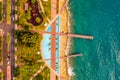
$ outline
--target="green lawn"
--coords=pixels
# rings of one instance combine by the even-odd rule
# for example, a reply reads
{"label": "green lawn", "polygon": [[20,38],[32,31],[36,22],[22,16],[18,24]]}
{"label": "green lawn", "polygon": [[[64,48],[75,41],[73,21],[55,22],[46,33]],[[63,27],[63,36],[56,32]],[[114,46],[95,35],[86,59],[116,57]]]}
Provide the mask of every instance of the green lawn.
{"label": "green lawn", "polygon": [[[20,69],[15,70],[15,74],[19,74],[14,76],[16,77],[16,80],[18,79],[19,80],[19,79],[22,80],[29,80],[31,77],[32,76],[37,72],[38,69],[39,71],[40,66],[42,66],[45,64],[42,62],[37,62],[37,61],[42,59],[41,54],[38,54],[38,53],[40,50],[40,41],[42,40],[42,36],[36,33],[26,32],[22,31],[18,32],[20,31],[16,31],[15,34],[18,36],[15,36],[18,40],[17,46],[18,44],[18,50],[16,56],[17,54],[17,61],[15,61],[19,64],[21,64],[19,68]],[[46,70],[45,72],[47,73]]]}
{"label": "green lawn", "polygon": [[2,21],[2,2],[0,2],[0,21]]}
{"label": "green lawn", "polygon": [[45,2],[42,0],[42,2],[45,12],[46,13],[42,15],[44,15],[44,17],[48,17],[50,20],[51,16],[51,0],[49,0],[46,2]]}
{"label": "green lawn", "polygon": [[[50,5],[51,7],[50,0],[47,1],[49,2],[44,2],[42,1],[45,12],[46,13],[41,13],[43,12],[39,13],[43,16],[44,20],[43,23],[37,26],[33,26],[32,24],[27,22],[27,16],[25,15],[27,15],[24,10],[24,5],[26,1],[27,3],[27,0],[19,0],[18,2],[19,6],[17,7],[19,7],[18,11],[19,23],[21,27],[25,27],[23,26],[28,25],[30,29],[34,29],[32,28],[39,30],[37,29],[42,30],[44,30],[45,29],[44,24],[47,23],[48,23],[47,17],[49,19],[50,19],[51,13],[51,12],[50,9],[51,11]],[[40,6],[38,3],[39,6],[38,7],[40,11]]]}
{"label": "green lawn", "polygon": [[[50,21],[51,17],[51,0],[49,0],[46,2],[42,1],[42,2],[44,9],[45,13],[41,13],[44,18],[44,20],[42,24],[40,25],[45,29],[44,25],[45,23],[49,23],[47,19],[47,17]],[[37,27],[35,28],[40,30],[42,28],[39,27]]]}
{"label": "green lawn", "polygon": [[45,68],[40,74],[36,76],[33,80],[50,80],[50,69],[47,67],[45,67]]}
{"label": "green lawn", "polygon": [[11,38],[11,37],[9,33],[7,33],[7,42],[9,45]]}
{"label": "green lawn", "polygon": [[11,9],[11,0],[7,0],[7,24],[10,24],[11,20],[11,15],[10,17]]}
{"label": "green lawn", "polygon": [[2,80],[2,75],[3,75],[1,71],[0,73],[0,80]]}
{"label": "green lawn", "polygon": [[9,33],[7,33],[7,49],[9,53],[9,48],[11,37]]}
{"label": "green lawn", "polygon": [[0,35],[0,63],[2,60],[2,37]]}

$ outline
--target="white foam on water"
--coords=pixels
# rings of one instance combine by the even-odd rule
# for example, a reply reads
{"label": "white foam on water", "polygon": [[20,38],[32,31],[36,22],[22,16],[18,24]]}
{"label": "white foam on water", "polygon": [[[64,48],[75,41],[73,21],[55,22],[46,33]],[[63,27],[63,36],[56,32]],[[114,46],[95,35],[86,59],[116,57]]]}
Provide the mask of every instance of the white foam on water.
{"label": "white foam on water", "polygon": [[111,79],[111,80],[115,80],[115,76],[114,72],[112,72],[110,73]]}
{"label": "white foam on water", "polygon": [[119,65],[120,63],[120,52],[119,50],[117,57],[116,55],[117,59],[116,60]]}
{"label": "white foam on water", "polygon": [[73,68],[72,67],[68,67],[68,73],[70,77],[71,75],[71,77],[75,75],[74,71],[73,73]]}

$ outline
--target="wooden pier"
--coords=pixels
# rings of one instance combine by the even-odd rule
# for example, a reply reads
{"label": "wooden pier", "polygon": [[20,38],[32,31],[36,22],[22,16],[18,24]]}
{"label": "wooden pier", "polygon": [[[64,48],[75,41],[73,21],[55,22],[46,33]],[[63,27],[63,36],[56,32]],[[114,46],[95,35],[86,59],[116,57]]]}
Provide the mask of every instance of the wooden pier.
{"label": "wooden pier", "polygon": [[45,31],[37,30],[31,30],[42,34],[52,34],[50,35],[54,34],[52,35],[58,35],[63,36],[76,38],[87,39],[93,39],[93,36],[84,35],[76,34],[66,33],[60,32],[56,32],[54,33]]}
{"label": "wooden pier", "polygon": [[[82,54],[73,54],[71,55],[67,55],[59,57],[54,58],[55,59],[61,59],[74,57],[82,56]],[[52,62],[53,58],[50,58],[49,59],[39,60],[36,62],[42,62],[51,60]]]}

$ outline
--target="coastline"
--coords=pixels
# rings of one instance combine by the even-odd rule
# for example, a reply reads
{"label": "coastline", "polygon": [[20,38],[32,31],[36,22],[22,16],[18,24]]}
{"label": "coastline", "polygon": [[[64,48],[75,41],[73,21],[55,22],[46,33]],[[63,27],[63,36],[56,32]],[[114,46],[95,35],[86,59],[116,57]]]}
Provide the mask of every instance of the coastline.
{"label": "coastline", "polygon": [[[68,33],[69,32],[68,29],[69,31],[68,27],[69,23],[68,25],[68,12],[67,5],[64,10],[64,11],[61,12],[60,17],[60,26],[59,31],[61,32]],[[63,58],[65,59],[60,59],[60,65],[59,70],[60,68],[60,74],[57,74],[57,76],[60,75],[62,77],[64,78],[62,79],[69,80],[68,69],[68,65],[67,58]],[[60,50],[59,53],[60,51],[59,55],[61,56],[63,56],[67,55],[67,51],[66,53],[67,50],[68,38],[64,36],[60,36],[59,39],[60,37],[59,41],[60,39]],[[67,0],[59,0],[59,9],[61,9],[66,1]],[[44,58],[42,49],[42,45],[43,39],[42,39],[40,43],[40,50],[43,60]],[[44,29],[46,30],[49,28],[47,27]],[[51,69],[49,65],[47,65],[50,69]],[[45,64],[48,64],[46,62],[45,60]],[[52,71],[55,73],[57,72]],[[42,36],[43,37],[44,33]]]}
{"label": "coastline", "polygon": [[[68,10],[66,7],[65,10],[61,12],[60,17],[60,32],[62,32],[67,33],[68,31]],[[68,71],[67,59],[66,58],[64,59],[60,59],[60,73],[61,77],[62,77],[66,80],[70,79],[69,78]],[[68,38],[64,36],[60,36],[60,56],[64,56],[68,53],[66,53],[67,47]],[[59,0],[59,9],[61,9],[61,8],[64,4],[66,1],[67,0]]]}

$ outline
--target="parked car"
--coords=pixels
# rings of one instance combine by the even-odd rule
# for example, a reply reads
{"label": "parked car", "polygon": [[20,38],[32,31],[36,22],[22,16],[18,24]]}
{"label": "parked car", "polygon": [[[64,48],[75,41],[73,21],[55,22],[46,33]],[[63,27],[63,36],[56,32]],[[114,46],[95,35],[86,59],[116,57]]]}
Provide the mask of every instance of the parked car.
{"label": "parked car", "polygon": [[7,64],[10,65],[10,60],[8,60]]}

